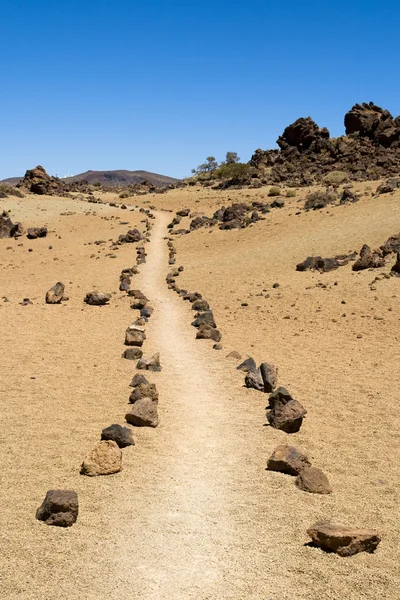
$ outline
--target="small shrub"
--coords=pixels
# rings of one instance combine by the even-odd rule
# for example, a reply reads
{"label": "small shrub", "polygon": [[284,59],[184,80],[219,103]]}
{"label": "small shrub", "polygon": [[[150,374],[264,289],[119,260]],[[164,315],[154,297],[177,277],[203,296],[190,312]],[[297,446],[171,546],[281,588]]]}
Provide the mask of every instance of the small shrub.
{"label": "small shrub", "polygon": [[282,195],[281,194],[281,190],[278,186],[275,186],[271,187],[268,193],[269,198],[270,197],[274,197]]}
{"label": "small shrub", "polygon": [[346,172],[342,171],[333,171],[324,176],[323,181],[326,183],[333,185],[340,185],[348,181],[349,180],[348,175]]}
{"label": "small shrub", "polygon": [[101,182],[97,181],[95,182],[93,182],[92,185],[97,188],[100,188],[101,184]]}
{"label": "small shrub", "polygon": [[120,199],[124,199],[129,197],[129,193],[125,191],[121,193],[120,192],[119,197]]}
{"label": "small shrub", "polygon": [[248,164],[244,163],[231,163],[223,165],[217,169],[214,173],[214,177],[226,181],[234,181],[238,183],[242,183],[248,180],[250,176],[250,168]]}
{"label": "small shrub", "polygon": [[13,196],[21,198],[25,197],[24,196],[24,194],[17,188],[9,184],[0,182],[0,192],[7,195],[8,196]]}
{"label": "small shrub", "polygon": [[315,210],[323,208],[328,205],[336,201],[337,199],[336,195],[332,193],[321,191],[317,191],[311,193],[307,195],[306,200],[304,207],[305,210]]}
{"label": "small shrub", "polygon": [[292,198],[296,197],[296,190],[292,189],[288,189],[290,190],[287,190],[286,197],[288,198]]}

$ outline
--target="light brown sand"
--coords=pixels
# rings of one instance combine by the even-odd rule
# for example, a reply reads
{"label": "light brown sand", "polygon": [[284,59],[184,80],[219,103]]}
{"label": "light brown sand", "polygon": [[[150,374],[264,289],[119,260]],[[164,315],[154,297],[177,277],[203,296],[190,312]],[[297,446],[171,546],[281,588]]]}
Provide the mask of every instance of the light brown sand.
{"label": "light brown sand", "polygon": [[[135,316],[124,294],[117,292],[108,307],[88,307],[81,302],[87,290],[117,291],[119,271],[135,263],[135,248],[125,244],[110,259],[108,246],[83,245],[91,240],[115,238],[128,228],[119,221],[138,224],[143,215],[75,201],[31,198],[2,203],[27,225],[49,224],[50,234],[45,240],[0,241],[1,293],[11,300],[0,304],[2,363],[2,448],[0,596],[9,599],[95,598],[296,600],[397,598],[399,583],[398,463],[399,315],[397,278],[378,282],[374,293],[367,286],[376,273],[352,274],[349,266],[325,276],[294,272],[294,264],[312,252],[329,255],[369,244],[375,246],[400,229],[400,203],[396,198],[366,199],[354,206],[298,216],[288,207],[267,216],[267,220],[241,232],[197,232],[177,240],[178,262],[186,266],[179,282],[203,293],[211,303],[224,338],[224,350],[216,353],[208,342],[194,340],[190,307],[166,288],[167,259],[165,234],[170,215],[158,214],[147,261],[134,280],[156,309],[147,329],[146,353],[160,350],[163,372],[150,376],[160,389],[160,426],[155,430],[135,430],[136,447],[124,450],[124,471],[114,476],[90,479],[79,475],[79,465],[106,425],[124,420],[134,363],[120,359],[125,328]],[[317,497],[297,491],[290,477],[265,471],[267,457],[278,443],[287,442],[286,434],[265,427],[265,395],[242,388],[243,378],[225,356],[231,348],[278,365],[280,379],[310,411],[301,432],[289,438],[327,472],[335,489],[331,497]],[[343,559],[305,546],[307,525],[327,516],[383,531],[386,535],[376,554]],[[67,531],[45,526],[33,517],[47,489],[55,487],[77,489],[81,512],[77,524]],[[206,190],[184,190],[150,199],[158,206],[210,208],[225,203],[227,196]],[[70,300],[63,306],[45,306],[44,293],[58,280],[65,282]],[[305,290],[318,281],[339,285]],[[35,304],[23,308],[17,303],[27,295]],[[271,299],[254,295],[267,288]],[[87,210],[98,212],[97,216],[80,216]],[[61,218],[63,210],[79,213]],[[281,288],[270,290],[276,280]]]}

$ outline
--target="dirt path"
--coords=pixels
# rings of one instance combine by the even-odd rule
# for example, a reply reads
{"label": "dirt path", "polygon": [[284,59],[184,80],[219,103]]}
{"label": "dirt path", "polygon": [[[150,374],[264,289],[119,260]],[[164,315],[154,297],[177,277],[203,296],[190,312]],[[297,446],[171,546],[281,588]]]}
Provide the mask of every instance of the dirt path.
{"label": "dirt path", "polygon": [[[272,531],[286,509],[280,509],[281,516],[268,514],[274,501],[268,497],[268,485],[265,475],[266,456],[262,445],[265,434],[263,426],[265,397],[261,397],[255,410],[246,407],[241,386],[232,374],[232,367],[212,349],[210,343],[195,340],[195,329],[189,325],[193,315],[190,306],[166,288],[165,277],[168,270],[165,236],[168,216],[160,212],[156,221],[140,286],[156,310],[147,328],[146,352],[160,351],[163,372],[150,378],[157,383],[160,393],[160,425],[156,431],[139,432],[133,462],[140,466],[139,474],[127,467],[124,477],[124,493],[116,505],[115,521],[120,527],[116,560],[118,571],[115,583],[130,588],[130,597],[151,599],[262,598],[295,598],[290,592],[290,575],[282,565],[285,541]],[[129,520],[119,519],[122,513],[129,515]]]}

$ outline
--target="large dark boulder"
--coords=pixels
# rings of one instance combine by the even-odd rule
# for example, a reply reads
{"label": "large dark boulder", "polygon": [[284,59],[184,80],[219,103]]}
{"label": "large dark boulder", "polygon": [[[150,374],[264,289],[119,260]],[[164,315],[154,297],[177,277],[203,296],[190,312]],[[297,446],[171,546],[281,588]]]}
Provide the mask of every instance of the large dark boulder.
{"label": "large dark boulder", "polygon": [[319,139],[328,139],[330,136],[328,129],[324,128],[321,129],[310,117],[302,118],[304,117],[298,119],[284,130],[283,134],[278,138],[277,143],[282,150],[291,147],[295,147],[301,151],[307,150],[311,145],[314,142]]}
{"label": "large dark boulder", "polygon": [[400,129],[398,119],[394,119],[390,112],[370,102],[369,104],[366,103],[354,105],[351,110],[346,113],[344,120],[346,135],[357,134],[362,137],[366,137],[386,148],[390,147],[400,139]]}
{"label": "large dark boulder", "polygon": [[22,234],[23,230],[21,223],[13,223],[6,211],[3,211],[0,215],[0,239],[20,236]]}

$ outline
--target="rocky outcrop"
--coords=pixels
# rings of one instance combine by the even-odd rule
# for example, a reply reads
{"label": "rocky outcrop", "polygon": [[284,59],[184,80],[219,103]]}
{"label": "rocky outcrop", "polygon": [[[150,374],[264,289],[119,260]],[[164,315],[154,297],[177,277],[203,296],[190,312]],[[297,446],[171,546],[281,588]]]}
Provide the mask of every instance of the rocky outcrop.
{"label": "rocky outcrop", "polygon": [[[254,170],[254,174],[264,184],[277,184],[282,182],[295,186],[304,186],[323,181],[326,176],[334,171],[345,173],[350,181],[369,180],[398,175],[400,168],[400,117],[395,118],[387,111],[369,102],[369,104],[355,104],[345,117],[346,136],[330,139],[328,129],[319,127],[311,118],[300,118],[286,128],[277,141],[279,149],[267,150],[256,149],[249,164]],[[355,201],[354,197],[345,201]]]}
{"label": "rocky outcrop", "polygon": [[51,195],[58,191],[61,183],[60,178],[49,176],[42,166],[38,165],[33,169],[27,170],[23,179],[18,185],[18,187],[22,187],[33,193],[41,195]]}

